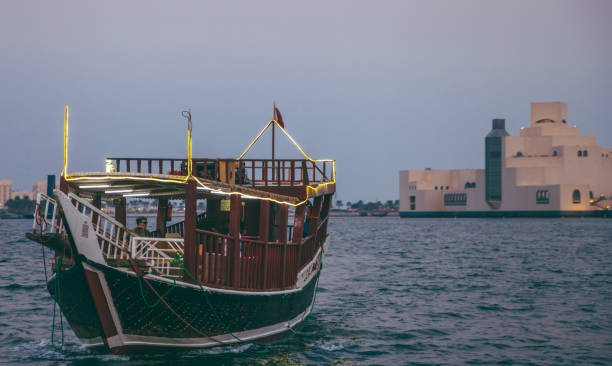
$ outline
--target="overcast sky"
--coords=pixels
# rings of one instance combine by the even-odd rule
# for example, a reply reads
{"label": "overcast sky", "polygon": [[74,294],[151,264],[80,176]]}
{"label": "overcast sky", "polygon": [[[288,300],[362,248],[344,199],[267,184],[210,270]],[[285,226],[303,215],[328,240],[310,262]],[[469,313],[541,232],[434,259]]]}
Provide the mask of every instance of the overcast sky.
{"label": "overcast sky", "polygon": [[[106,156],[185,157],[185,121],[178,115],[183,108],[193,109],[195,157],[236,157],[271,116],[274,99],[284,117],[286,127],[312,156],[337,159],[338,198],[345,201],[398,199],[398,171],[403,169],[442,168],[484,168],[484,136],[490,131],[492,118],[506,118],[507,129],[513,136],[529,123],[530,101],[567,101],[570,125],[577,124],[582,134],[598,137],[598,144],[612,148],[612,0],[545,1],[306,1],[183,2],[125,1],[0,1],[0,179],[13,179],[17,190],[30,190],[33,181],[61,171],[63,108],[66,103],[71,107],[69,171],[103,171]],[[268,145],[259,148],[252,157],[269,157]]]}

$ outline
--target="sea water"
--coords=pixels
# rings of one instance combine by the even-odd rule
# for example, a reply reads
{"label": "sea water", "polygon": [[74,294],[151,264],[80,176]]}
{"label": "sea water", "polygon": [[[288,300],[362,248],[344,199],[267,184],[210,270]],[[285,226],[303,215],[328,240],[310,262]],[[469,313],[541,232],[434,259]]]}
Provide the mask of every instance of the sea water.
{"label": "sea water", "polygon": [[95,353],[84,348],[65,322],[65,346],[60,351],[51,345],[53,302],[45,288],[41,246],[24,238],[24,233],[31,229],[31,220],[3,220],[0,227],[0,364],[98,364],[102,365],[209,364],[279,365],[322,364],[396,365],[411,364],[532,364],[553,365],[576,364],[612,364],[612,220],[517,219],[513,220],[493,219],[434,220],[358,217],[360,218],[330,218],[329,231],[332,237],[319,284],[314,310],[308,319],[292,333],[276,341],[192,351],[123,356]]}

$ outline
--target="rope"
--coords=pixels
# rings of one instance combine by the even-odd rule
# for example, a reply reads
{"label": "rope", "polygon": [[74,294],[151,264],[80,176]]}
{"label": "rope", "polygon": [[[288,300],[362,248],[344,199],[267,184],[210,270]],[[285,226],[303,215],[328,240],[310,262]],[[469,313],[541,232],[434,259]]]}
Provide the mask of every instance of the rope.
{"label": "rope", "polygon": [[45,284],[47,284],[48,280],[46,264],[45,246],[43,246],[41,245],[43,260],[43,266],[45,278]]}
{"label": "rope", "polygon": [[[64,338],[63,319],[61,309],[61,276],[62,256],[57,257],[56,269],[55,288],[54,294],[53,319],[52,324],[51,343],[55,349],[59,349],[63,348],[64,344]],[[55,342],[54,335],[55,337],[55,332],[56,304],[58,309],[59,315],[59,321],[61,332],[61,344],[58,348],[55,344]]]}
{"label": "rope", "polygon": [[[312,305],[308,313],[304,318],[305,319],[310,316],[314,308],[318,291],[318,285],[322,268],[322,262],[321,260],[321,265],[318,271],[316,284],[315,285],[314,295],[313,298]],[[289,327],[288,328],[293,334],[300,335],[300,333],[296,332],[293,328]]]}
{"label": "rope", "polygon": [[[145,277],[138,270],[132,258],[129,258],[131,266],[137,275],[141,296],[145,305],[150,308],[154,308],[161,302],[182,322],[197,333],[207,338],[209,338],[217,342],[222,345],[227,345],[228,343],[218,340],[197,329],[190,323],[178,314],[168,303],[164,298],[171,293],[176,286],[176,279],[172,279],[174,280],[173,286],[161,295],[153,287]],[[241,344],[245,342],[228,329],[226,325],[216,311],[209,298],[207,292],[188,270],[184,265],[183,258],[180,253],[175,252],[172,263],[179,263],[182,271],[188,275],[194,283],[196,283],[203,294],[207,303],[218,322],[223,326],[225,333],[229,334]],[[145,298],[142,283],[143,280],[158,298],[158,300],[153,304],[149,304]],[[313,310],[318,290],[318,286],[322,264],[318,271],[317,279],[315,287],[312,305],[308,313],[304,318],[309,317]],[[297,334],[288,324],[287,329],[296,334]]]}
{"label": "rope", "polygon": [[198,334],[204,337],[209,338],[223,345],[227,344],[214,338],[199,330],[192,325],[177,313],[166,301],[153,287],[148,281],[138,270],[131,257],[129,260],[132,265],[133,270],[135,271],[138,277],[142,278],[149,287],[155,294],[164,305],[182,322],[187,326],[192,329]]}
{"label": "rope", "polygon": [[[240,343],[245,342],[231,332],[228,329],[217,313],[215,309],[207,295],[207,291],[201,286],[200,282],[196,280],[190,272],[185,268],[181,257],[181,267],[188,275],[199,287],[205,298],[208,305],[212,311],[213,315],[217,318],[217,320],[223,327],[225,332],[229,334]],[[175,253],[175,259],[177,254],[180,256],[180,253]]]}
{"label": "rope", "polygon": [[[227,343],[216,339],[199,330],[183,318],[166,302],[165,298],[176,286],[176,280],[174,279],[173,286],[162,295],[159,294],[142,274],[137,269],[133,261],[130,257],[129,260],[133,269],[136,273],[138,278],[141,295],[146,306],[150,308],[154,308],[161,302],[180,320],[186,325],[197,333],[203,336],[211,339],[223,345],[227,345]],[[226,333],[228,333],[239,342],[243,344],[243,341],[228,330],[224,323],[223,323],[206,295],[205,291],[199,283],[184,266],[182,256],[176,251],[172,263],[180,263],[181,270],[188,274],[188,275],[200,288],[205,295],[206,300],[213,313],[219,322],[223,327]],[[142,281],[143,279],[150,289],[154,292],[158,299],[154,304],[149,304],[146,299],[142,287]]]}
{"label": "rope", "polygon": [[140,276],[138,276],[138,281],[140,292],[141,295],[144,303],[147,307],[152,309],[156,307],[165,297],[173,291],[176,286],[176,280],[174,280],[172,287],[162,294],[160,298],[158,298],[156,302],[152,304],[149,304],[145,297],[142,285],[142,281]]}

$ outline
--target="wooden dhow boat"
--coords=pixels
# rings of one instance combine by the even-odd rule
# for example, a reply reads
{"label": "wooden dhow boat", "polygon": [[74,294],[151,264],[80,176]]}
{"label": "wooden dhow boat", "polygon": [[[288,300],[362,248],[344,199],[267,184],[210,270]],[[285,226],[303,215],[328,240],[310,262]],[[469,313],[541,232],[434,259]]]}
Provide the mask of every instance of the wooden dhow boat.
{"label": "wooden dhow boat", "polygon": [[[53,194],[38,194],[33,230],[27,237],[53,250],[52,264],[53,275],[48,278],[47,287],[75,334],[88,346],[105,348],[114,353],[126,353],[143,350],[212,347],[277,337],[290,330],[305,319],[313,307],[323,256],[329,241],[327,226],[332,196],[335,190],[335,164],[333,160],[315,160],[306,155],[284,128],[281,117],[271,120],[239,157],[232,159],[192,158],[191,153],[191,112],[183,112],[188,119],[188,158],[106,158],[106,171],[90,173],[66,173],[68,110],[66,106],[64,125],[64,164],[59,187]],[[268,128],[281,130],[304,155],[304,159],[246,159],[245,154]],[[130,230],[126,224],[126,200],[132,197],[157,201],[156,229],[151,232]],[[174,200],[184,201],[184,220],[167,225]],[[106,208],[114,208],[114,216],[101,209],[104,201]],[[204,202],[205,212],[198,212],[198,204]]]}

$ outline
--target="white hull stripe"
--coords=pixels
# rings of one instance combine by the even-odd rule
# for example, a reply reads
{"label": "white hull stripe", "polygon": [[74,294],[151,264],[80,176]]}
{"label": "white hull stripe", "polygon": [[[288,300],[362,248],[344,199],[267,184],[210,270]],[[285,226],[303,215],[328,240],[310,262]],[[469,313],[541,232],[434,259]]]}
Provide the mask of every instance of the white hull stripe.
{"label": "white hull stripe", "polygon": [[[194,338],[175,338],[144,336],[125,334],[115,336],[108,339],[108,346],[122,342],[121,346],[144,346],[155,347],[178,348],[202,348],[235,344],[244,341],[249,341],[272,336],[286,332],[304,320],[308,315],[313,305],[312,302],[305,311],[294,318],[287,322],[283,322],[257,329],[244,331],[210,337]],[[113,348],[118,346],[110,346]]]}

